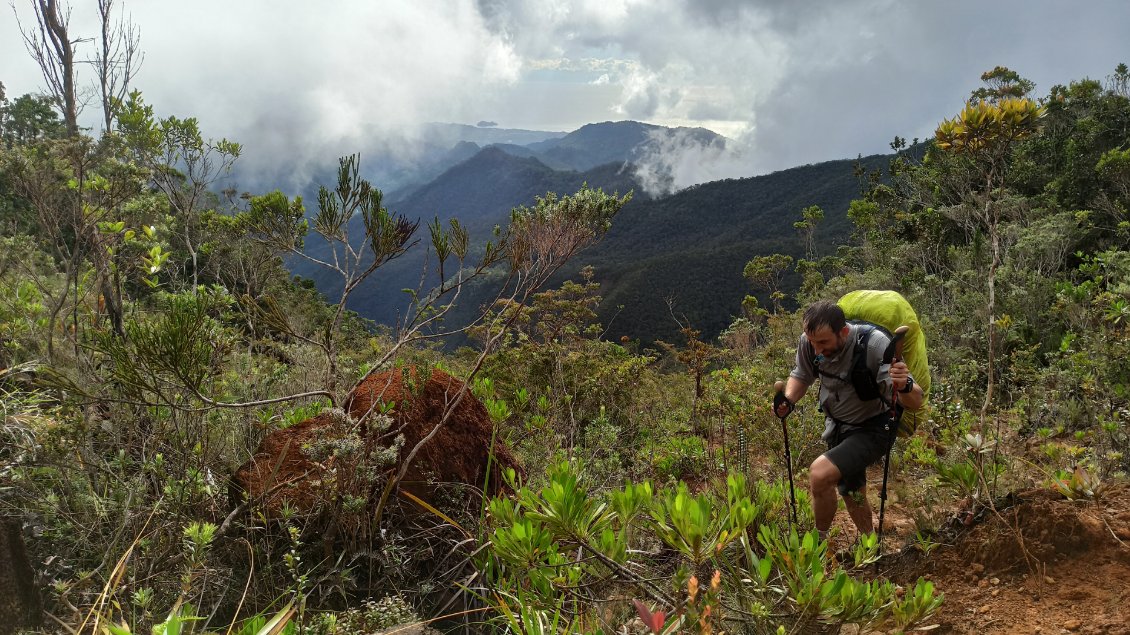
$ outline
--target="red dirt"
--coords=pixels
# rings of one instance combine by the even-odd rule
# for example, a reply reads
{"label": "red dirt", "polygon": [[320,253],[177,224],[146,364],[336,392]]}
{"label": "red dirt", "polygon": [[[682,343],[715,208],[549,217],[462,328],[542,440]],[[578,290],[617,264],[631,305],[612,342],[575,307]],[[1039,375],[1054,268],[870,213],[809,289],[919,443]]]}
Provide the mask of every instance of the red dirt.
{"label": "red dirt", "polygon": [[1130,492],[1130,483],[1115,483],[1096,501],[1073,502],[1052,491],[1036,490],[1015,494],[1007,507],[995,513],[986,509],[970,528],[955,520],[948,527],[952,537],[928,556],[908,547],[900,556],[884,559],[884,575],[908,587],[920,576],[932,580],[945,597],[945,603],[931,622],[939,625],[935,633],[1088,633],[1130,634]]}
{"label": "red dirt", "polygon": [[[393,370],[369,376],[354,388],[346,401],[345,408],[360,425],[351,425],[344,417],[327,412],[290,427],[272,432],[263,440],[253,458],[237,470],[233,477],[236,487],[255,499],[274,487],[278,489],[261,505],[269,515],[276,516],[284,500],[300,513],[313,511],[327,494],[322,481],[332,466],[332,458],[320,464],[310,454],[311,445],[318,441],[357,435],[369,450],[377,446],[390,448],[396,435],[404,436],[395,465],[384,472],[385,477],[397,470],[413,447],[440,423],[446,410],[451,410],[447,420],[421,448],[410,464],[399,487],[435,504],[435,483],[461,483],[481,488],[486,481],[488,458],[493,428],[485,407],[467,390],[458,398],[464,383],[440,370],[432,370],[428,379],[420,384],[416,368],[404,372]],[[508,466],[522,472],[517,461],[501,441],[496,440],[488,488],[492,494],[499,492],[503,484],[502,473]],[[380,403],[392,403],[392,428],[371,435],[368,424]],[[372,497],[380,494],[371,478],[344,478],[338,474],[339,484],[348,480],[347,493]],[[355,470],[351,477],[355,477],[363,470]]]}

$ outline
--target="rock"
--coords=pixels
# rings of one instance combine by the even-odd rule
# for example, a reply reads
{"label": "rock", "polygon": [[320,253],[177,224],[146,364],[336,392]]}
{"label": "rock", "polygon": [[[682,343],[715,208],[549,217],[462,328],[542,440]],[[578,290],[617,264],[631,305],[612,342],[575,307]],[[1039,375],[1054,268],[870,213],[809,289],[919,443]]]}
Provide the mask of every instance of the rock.
{"label": "rock", "polygon": [[1077,619],[1070,619],[1063,623],[1063,627],[1069,631],[1075,631],[1079,629],[1082,625],[1081,620]]}
{"label": "rock", "polygon": [[1000,589],[998,588],[999,589],[995,589],[991,592],[991,596],[993,597],[997,597],[1000,593]]}
{"label": "rock", "polygon": [[978,582],[978,587],[981,588],[987,588],[989,585],[989,581],[983,578]]}
{"label": "rock", "polygon": [[1000,583],[1000,579],[996,577],[994,577],[990,579],[990,583],[993,585],[999,585]]}
{"label": "rock", "polygon": [[978,610],[979,613],[984,614],[990,612],[991,608],[992,608],[990,605],[986,604],[981,606]]}
{"label": "rock", "polygon": [[970,571],[975,575],[980,576],[985,570],[985,565],[978,563],[974,563],[970,565]]}
{"label": "rock", "polygon": [[1050,584],[1048,585],[1055,584],[1055,580],[1053,577],[1049,576],[1045,576],[1044,579],[1045,583]]}

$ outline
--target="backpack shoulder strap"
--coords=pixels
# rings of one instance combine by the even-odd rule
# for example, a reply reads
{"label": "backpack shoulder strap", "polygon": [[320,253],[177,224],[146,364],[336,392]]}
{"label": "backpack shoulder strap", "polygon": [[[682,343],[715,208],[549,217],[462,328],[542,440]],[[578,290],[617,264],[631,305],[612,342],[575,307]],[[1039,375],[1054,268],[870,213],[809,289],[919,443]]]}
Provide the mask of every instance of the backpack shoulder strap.
{"label": "backpack shoulder strap", "polygon": [[868,401],[876,399],[882,399],[882,394],[876,379],[878,368],[872,370],[868,365],[868,349],[871,336],[877,329],[885,331],[881,326],[863,322],[853,350],[853,360],[850,379],[858,398],[863,401]]}

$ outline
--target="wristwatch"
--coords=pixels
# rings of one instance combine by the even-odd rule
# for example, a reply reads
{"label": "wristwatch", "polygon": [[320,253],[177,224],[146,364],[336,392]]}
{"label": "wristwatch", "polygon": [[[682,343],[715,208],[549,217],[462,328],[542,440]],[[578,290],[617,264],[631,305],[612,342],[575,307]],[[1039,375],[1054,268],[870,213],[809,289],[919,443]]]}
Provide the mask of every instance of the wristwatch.
{"label": "wristwatch", "polygon": [[914,381],[912,377],[908,375],[906,384],[903,388],[898,391],[903,394],[910,393],[913,389],[914,385]]}

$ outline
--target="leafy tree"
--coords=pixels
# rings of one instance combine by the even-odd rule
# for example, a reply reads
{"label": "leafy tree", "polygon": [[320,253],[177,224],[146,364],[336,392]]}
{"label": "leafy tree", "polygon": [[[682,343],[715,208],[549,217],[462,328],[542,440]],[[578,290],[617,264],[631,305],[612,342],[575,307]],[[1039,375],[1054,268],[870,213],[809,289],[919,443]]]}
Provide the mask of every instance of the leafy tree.
{"label": "leafy tree", "polygon": [[686,324],[681,324],[681,331],[686,341],[685,348],[680,349],[673,345],[662,341],[656,342],[663,348],[674,355],[679,362],[686,366],[688,373],[694,381],[694,400],[691,407],[692,422],[697,420],[698,410],[698,403],[703,397],[705,393],[704,379],[711,364],[722,357],[723,351],[707,342],[702,341],[700,331]]}
{"label": "leafy tree", "polygon": [[6,148],[10,149],[17,145],[25,146],[41,139],[58,139],[64,134],[64,126],[53,109],[51,101],[47,97],[25,94],[10,103],[0,98],[0,138]]}
{"label": "leafy tree", "polygon": [[1112,75],[1108,76],[1107,83],[1107,89],[1111,94],[1123,97],[1130,98],[1130,70],[1125,63],[1119,63]]}
{"label": "leafy tree", "polygon": [[746,263],[742,274],[754,287],[768,290],[776,311],[780,311],[784,294],[780,289],[782,275],[787,271],[793,262],[793,257],[779,253],[766,256],[758,256]]}
{"label": "leafy tree", "polygon": [[939,150],[964,157],[971,179],[960,186],[961,203],[951,210],[977,229],[985,231],[990,241],[989,265],[986,277],[987,283],[988,384],[981,414],[984,420],[992,401],[995,382],[996,324],[996,274],[1001,262],[1002,221],[1022,209],[1014,199],[1005,195],[1001,189],[1007,181],[1010,152],[1016,142],[1034,133],[1045,110],[1031,100],[1007,97],[995,103],[987,101],[968,103],[959,115],[940,124],[936,132],[936,142]]}
{"label": "leafy tree", "polygon": [[815,242],[814,238],[817,225],[824,219],[824,211],[817,205],[813,205],[801,210],[802,220],[795,222],[793,225],[804,241],[806,258],[811,259],[815,252]]}
{"label": "leafy tree", "polygon": [[[304,338],[323,349],[327,363],[326,390],[338,398],[337,338],[350,294],[382,265],[402,255],[413,245],[418,224],[391,212],[382,205],[383,194],[359,175],[359,156],[353,155],[340,159],[337,187],[332,191],[323,186],[319,191],[319,208],[313,219],[312,226],[316,234],[331,245],[331,259],[318,260],[303,251],[303,241],[311,223],[304,218],[305,210],[300,197],[292,201],[278,191],[251,199],[248,210],[239,214],[240,222],[260,240],[281,252],[288,252],[310,260],[338,274],[343,282],[333,318],[326,326],[320,339]],[[466,255],[466,235],[457,233],[455,243],[444,246],[457,252],[460,257]],[[360,217],[363,235],[359,240],[349,235],[351,220]],[[447,237],[439,232],[436,237]]]}
{"label": "leafy tree", "polygon": [[1016,72],[1004,66],[996,66],[995,68],[982,74],[980,79],[987,85],[973,90],[971,96],[973,100],[997,103],[1007,99],[1019,99],[1026,98],[1035,87],[1034,83],[1022,77]]}
{"label": "leafy tree", "polygon": [[157,118],[152,107],[145,103],[140,92],[132,91],[118,114],[119,128],[124,143],[137,163],[148,170],[151,186],[164,195],[173,217],[172,229],[179,237],[179,242],[187,254],[192,288],[199,283],[201,247],[207,241],[201,222],[201,212],[213,202],[211,190],[219,178],[228,172],[242,151],[241,145],[226,139],[206,139],[201,132],[196,118],[181,119],[174,116]]}

